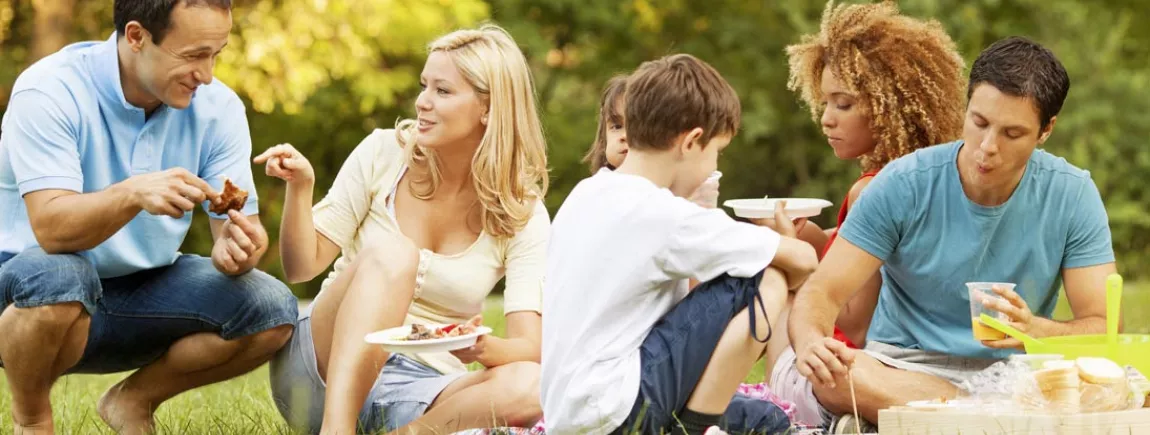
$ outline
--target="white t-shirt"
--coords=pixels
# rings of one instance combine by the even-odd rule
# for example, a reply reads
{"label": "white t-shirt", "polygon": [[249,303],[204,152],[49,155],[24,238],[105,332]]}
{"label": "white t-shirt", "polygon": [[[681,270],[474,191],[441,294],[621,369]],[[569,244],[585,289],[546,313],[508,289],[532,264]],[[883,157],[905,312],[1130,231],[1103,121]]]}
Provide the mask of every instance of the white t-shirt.
{"label": "white t-shirt", "polygon": [[638,397],[640,378],[640,347],[653,325],[688,294],[688,277],[707,281],[726,273],[736,277],[751,277],[769,266],[775,254],[781,237],[769,229],[735,221],[719,209],[703,209],[642,177],[603,170],[579,183],[568,196],[553,221],[546,263],[543,310],[541,397],[547,434],[606,434],[622,424]]}

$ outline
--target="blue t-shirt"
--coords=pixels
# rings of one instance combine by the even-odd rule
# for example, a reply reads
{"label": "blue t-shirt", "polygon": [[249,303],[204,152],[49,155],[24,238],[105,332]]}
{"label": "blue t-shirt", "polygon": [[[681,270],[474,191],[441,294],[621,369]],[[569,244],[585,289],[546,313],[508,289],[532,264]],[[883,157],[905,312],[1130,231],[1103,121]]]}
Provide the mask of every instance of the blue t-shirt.
{"label": "blue t-shirt", "polygon": [[[136,175],[178,167],[186,168],[220,191],[225,176],[250,193],[242,213],[249,216],[258,213],[257,197],[253,182],[250,159],[252,147],[244,105],[233,91],[219,81],[198,87],[188,109],[177,110],[162,105],[146,120],[144,110],[127,103],[121,86],[115,33],[107,41],[74,43],[39,61],[18,76],[0,130],[0,259],[39,245],[30,227],[23,195],[39,190],[60,189],[83,193],[96,192]],[[173,264],[191,223],[192,212],[179,219],[142,212],[119,231],[95,248],[79,253],[93,263],[102,279]],[[220,220],[227,217],[208,213]]]}
{"label": "blue t-shirt", "polygon": [[1004,204],[988,208],[970,201],[962,189],[956,162],[962,141],[928,147],[889,163],[874,179],[855,202],[839,236],[884,261],[880,297],[867,339],[908,348],[979,358],[1004,358],[1014,351],[989,349],[973,338],[966,281],[1016,282],[1016,289],[1037,316],[1050,317],[1056,305],[1062,270],[1114,262],[1108,217],[1098,191],[1088,173],[1040,149],[1033,152],[1017,189]]}

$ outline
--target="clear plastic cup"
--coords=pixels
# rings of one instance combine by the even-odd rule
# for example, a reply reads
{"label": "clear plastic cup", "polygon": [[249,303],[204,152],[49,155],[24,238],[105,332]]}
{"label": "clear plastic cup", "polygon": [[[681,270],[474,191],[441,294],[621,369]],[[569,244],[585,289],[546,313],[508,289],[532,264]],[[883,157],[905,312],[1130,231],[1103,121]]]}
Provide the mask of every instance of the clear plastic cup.
{"label": "clear plastic cup", "polygon": [[1005,314],[984,305],[983,300],[1006,300],[993,292],[992,288],[996,286],[1012,290],[1017,286],[1013,283],[987,282],[970,282],[966,284],[969,294],[972,329],[974,338],[978,340],[1000,340],[1006,338],[1005,334],[994,329],[980,321],[980,315],[984,313],[1003,321],[1009,321]]}
{"label": "clear plastic cup", "polygon": [[722,173],[718,171],[714,171],[692,194],[688,199],[704,208],[713,209],[718,206],[719,190],[719,183]]}

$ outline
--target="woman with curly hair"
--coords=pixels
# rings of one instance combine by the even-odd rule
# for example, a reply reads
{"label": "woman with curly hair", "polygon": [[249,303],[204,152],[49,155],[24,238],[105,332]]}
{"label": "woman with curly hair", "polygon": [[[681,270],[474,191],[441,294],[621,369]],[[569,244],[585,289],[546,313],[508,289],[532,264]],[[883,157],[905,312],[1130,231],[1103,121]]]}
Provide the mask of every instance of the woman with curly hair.
{"label": "woman with curly hair", "polygon": [[[859,160],[862,174],[850,189],[838,214],[838,226],[843,224],[851,206],[874,176],[889,162],[921,148],[960,138],[963,125],[966,81],[963,75],[964,63],[952,40],[938,21],[917,19],[902,15],[894,3],[835,5],[833,0],[825,7],[819,32],[802,38],[801,43],[787,47],[790,69],[789,89],[798,92],[827,138],[837,158]],[[881,279],[877,273],[851,300],[836,320],[836,337],[851,347],[862,347],[877,302]],[[772,388],[787,398],[787,389],[802,378],[794,369],[794,352],[787,346],[776,346],[771,380]],[[799,404],[799,419],[818,422],[823,417]],[[812,240],[824,253],[834,242],[837,228],[828,229],[823,246]]]}

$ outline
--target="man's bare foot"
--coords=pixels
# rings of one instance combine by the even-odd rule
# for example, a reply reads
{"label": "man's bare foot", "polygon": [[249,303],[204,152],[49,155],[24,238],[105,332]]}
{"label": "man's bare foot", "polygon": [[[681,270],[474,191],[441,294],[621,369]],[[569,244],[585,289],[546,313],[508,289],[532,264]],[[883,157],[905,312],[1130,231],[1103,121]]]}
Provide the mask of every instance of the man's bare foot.
{"label": "man's bare foot", "polygon": [[122,382],[110,388],[102,397],[98,403],[97,410],[100,416],[113,430],[122,435],[141,435],[154,433],[154,408],[148,403],[133,399],[128,393],[124,392]]}
{"label": "man's bare foot", "polygon": [[46,422],[28,425],[14,424],[14,428],[13,435],[54,435],[54,426],[51,418]]}

